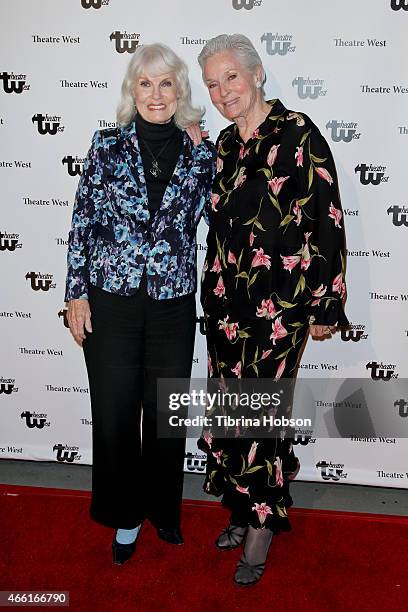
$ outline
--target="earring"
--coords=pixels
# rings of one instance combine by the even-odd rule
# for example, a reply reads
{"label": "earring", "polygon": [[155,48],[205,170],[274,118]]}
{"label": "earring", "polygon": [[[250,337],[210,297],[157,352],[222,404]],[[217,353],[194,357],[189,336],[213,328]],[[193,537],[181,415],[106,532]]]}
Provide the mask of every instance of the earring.
{"label": "earring", "polygon": [[256,84],[256,88],[258,89],[262,87],[262,83],[261,81],[257,81]]}

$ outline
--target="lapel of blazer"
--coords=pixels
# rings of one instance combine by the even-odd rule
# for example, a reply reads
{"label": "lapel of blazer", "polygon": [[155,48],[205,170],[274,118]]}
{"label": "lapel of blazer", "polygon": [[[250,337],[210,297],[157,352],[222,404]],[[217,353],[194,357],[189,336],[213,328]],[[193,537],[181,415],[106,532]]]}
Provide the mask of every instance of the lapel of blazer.
{"label": "lapel of blazer", "polygon": [[122,129],[122,146],[120,149],[119,153],[124,163],[123,171],[131,183],[143,198],[145,207],[147,208],[148,198],[146,185],[144,171],[138,140],[134,122],[129,126]]}
{"label": "lapel of blazer", "polygon": [[166,211],[171,205],[173,201],[178,198],[184,181],[191,169],[193,163],[192,146],[190,138],[185,130],[183,133],[183,139],[181,151],[172,176],[166,188],[158,213],[159,216],[162,211]]}

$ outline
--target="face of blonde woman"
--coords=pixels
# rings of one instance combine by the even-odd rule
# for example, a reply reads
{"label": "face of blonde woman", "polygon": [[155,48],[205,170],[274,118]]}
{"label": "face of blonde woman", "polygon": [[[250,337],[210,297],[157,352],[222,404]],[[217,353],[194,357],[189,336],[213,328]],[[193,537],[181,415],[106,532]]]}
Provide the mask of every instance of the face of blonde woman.
{"label": "face of blonde woman", "polygon": [[208,88],[212,102],[222,115],[229,120],[233,121],[240,118],[247,118],[256,103],[258,92],[256,85],[257,80],[259,80],[260,75],[252,74],[244,67],[240,63],[236,55],[232,50],[218,53],[207,59],[204,68],[204,79]]}
{"label": "face of blonde woman", "polygon": [[175,113],[177,106],[177,99],[178,95],[176,83],[175,72],[164,73],[157,76],[152,76],[148,72],[139,76],[136,80],[133,90],[133,95],[137,111],[146,121],[158,124],[167,123]]}

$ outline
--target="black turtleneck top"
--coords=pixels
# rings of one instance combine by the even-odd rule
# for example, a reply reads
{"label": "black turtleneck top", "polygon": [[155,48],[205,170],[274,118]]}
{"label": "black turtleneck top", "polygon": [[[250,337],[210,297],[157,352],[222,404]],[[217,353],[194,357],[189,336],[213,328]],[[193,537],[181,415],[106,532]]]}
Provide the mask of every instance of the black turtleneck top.
{"label": "black turtleneck top", "polygon": [[[172,176],[181,151],[183,136],[183,132],[175,125],[173,117],[169,123],[161,124],[152,123],[147,121],[138,113],[135,118],[136,128],[143,165],[146,183],[148,198],[148,206],[149,212],[153,215],[160,207],[166,187]],[[156,158],[162,173],[157,177],[152,176],[149,171],[152,167],[153,159],[151,154],[149,148]],[[163,152],[159,154],[166,142],[167,144]]]}

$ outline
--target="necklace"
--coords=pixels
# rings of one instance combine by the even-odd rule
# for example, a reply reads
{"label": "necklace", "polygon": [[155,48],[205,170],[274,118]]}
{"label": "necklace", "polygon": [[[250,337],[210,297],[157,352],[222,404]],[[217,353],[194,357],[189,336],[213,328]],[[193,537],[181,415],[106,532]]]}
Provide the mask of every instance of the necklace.
{"label": "necklace", "polygon": [[151,150],[147,142],[143,139],[142,141],[153,160],[151,168],[149,169],[149,173],[156,178],[163,172],[159,165],[158,160],[172,139],[170,137],[165,143],[157,155],[156,157]]}

